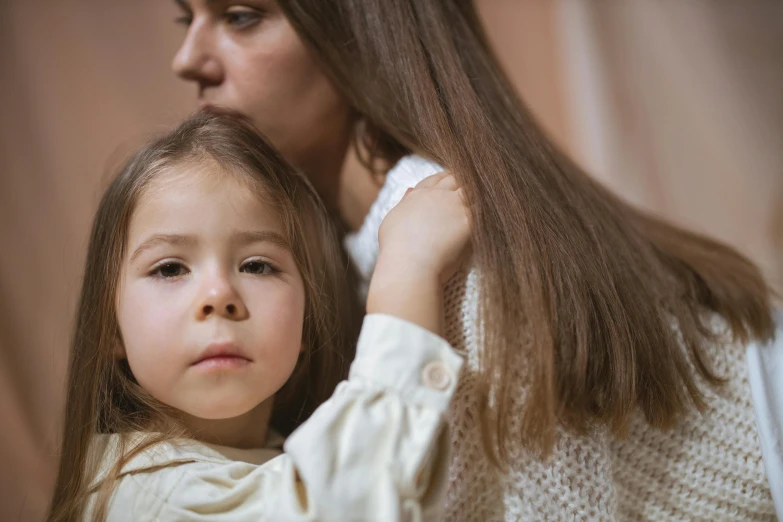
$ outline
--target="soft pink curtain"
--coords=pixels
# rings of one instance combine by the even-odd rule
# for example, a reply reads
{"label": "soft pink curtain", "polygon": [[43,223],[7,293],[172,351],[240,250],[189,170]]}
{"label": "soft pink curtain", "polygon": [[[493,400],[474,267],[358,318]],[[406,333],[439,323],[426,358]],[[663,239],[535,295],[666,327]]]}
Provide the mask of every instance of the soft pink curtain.
{"label": "soft pink curtain", "polygon": [[560,0],[562,36],[575,149],[594,174],[632,201],[675,222],[719,238],[731,244],[756,261],[774,284],[783,289],[783,168],[783,3],[765,0],[723,1],[701,0],[650,2],[646,0],[611,0],[592,2]]}
{"label": "soft pink curtain", "polygon": [[547,131],[560,145],[569,150],[573,148],[572,124],[566,102],[567,90],[565,80],[567,69],[564,59],[564,44],[561,32],[560,7],[558,1],[522,0],[475,0],[485,25],[486,32],[510,78],[532,111],[541,121]]}
{"label": "soft pink curtain", "polygon": [[4,246],[0,258],[0,415],[4,420],[0,443],[0,520],[24,521],[41,519],[54,475],[68,341],[90,220],[108,170],[137,141],[187,112],[193,91],[172,78],[168,65],[182,31],[171,24],[175,12],[173,3],[150,0],[111,2],[96,0],[8,0],[0,3],[0,53],[3,75],[0,87],[0,242]]}
{"label": "soft pink curtain", "polygon": [[[3,250],[0,260],[0,416],[4,421],[0,442],[0,521],[34,521],[43,518],[54,477],[63,397],[65,366],[72,316],[79,287],[90,219],[102,190],[106,174],[148,133],[163,130],[190,110],[195,91],[171,76],[169,65],[183,31],[171,23],[177,12],[172,1],[151,0],[116,1],[94,0],[7,0],[0,2],[0,62],[3,73],[0,90],[0,240]],[[480,0],[492,37],[515,79],[554,134],[564,140],[567,128],[559,97],[559,67],[555,62],[554,10],[548,3]]]}

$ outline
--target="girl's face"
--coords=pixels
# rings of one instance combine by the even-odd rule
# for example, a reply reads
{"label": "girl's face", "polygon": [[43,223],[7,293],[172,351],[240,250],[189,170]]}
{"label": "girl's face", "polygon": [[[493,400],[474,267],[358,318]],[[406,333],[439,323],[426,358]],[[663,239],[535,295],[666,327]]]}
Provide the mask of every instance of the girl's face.
{"label": "girl's face", "polygon": [[139,384],[158,400],[196,418],[213,420],[235,418],[272,405],[268,400],[290,378],[301,350],[305,299],[304,284],[287,241],[284,226],[276,212],[241,181],[208,161],[196,166],[175,167],[158,176],[141,197],[131,218],[117,301],[118,319],[123,341],[121,350]]}
{"label": "girl's face", "polygon": [[273,0],[175,0],[182,12],[181,22],[187,27],[185,38],[173,62],[173,69],[181,78],[198,84],[198,104],[203,107],[220,106],[235,110],[249,117],[290,162],[309,171],[323,167],[324,162],[341,162],[347,146],[351,127],[351,109],[313,58]]}

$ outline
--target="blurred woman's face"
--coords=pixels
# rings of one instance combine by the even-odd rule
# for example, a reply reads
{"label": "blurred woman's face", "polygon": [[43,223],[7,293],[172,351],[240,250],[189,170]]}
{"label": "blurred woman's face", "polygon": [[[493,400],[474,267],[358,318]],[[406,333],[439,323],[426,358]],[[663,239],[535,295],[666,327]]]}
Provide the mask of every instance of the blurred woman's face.
{"label": "blurred woman's face", "polygon": [[313,174],[313,168],[339,168],[349,140],[351,124],[351,110],[300,39],[273,0],[175,0],[182,12],[180,21],[187,29],[184,41],[173,61],[173,69],[178,76],[197,85],[199,106],[204,107],[219,106],[237,110],[249,117],[289,161]]}

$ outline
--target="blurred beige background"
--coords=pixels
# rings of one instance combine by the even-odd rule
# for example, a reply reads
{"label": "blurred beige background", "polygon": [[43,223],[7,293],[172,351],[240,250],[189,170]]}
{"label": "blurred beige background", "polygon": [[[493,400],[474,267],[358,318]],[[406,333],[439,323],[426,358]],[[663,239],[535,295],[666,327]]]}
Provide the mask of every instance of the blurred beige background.
{"label": "blurred beige background", "polygon": [[[783,4],[766,0],[735,2],[687,1],[478,0],[492,40],[516,85],[553,136],[604,181],[632,201],[684,225],[726,240],[757,261],[775,284],[783,282],[783,66]],[[184,31],[172,22],[176,12],[172,2],[157,0],[3,0],[0,4],[0,114],[0,347],[0,416],[5,420],[0,438],[0,521],[41,520],[54,477],[68,342],[89,224],[106,176],[124,154],[149,133],[162,130],[190,111],[195,90],[173,78],[168,66]]]}

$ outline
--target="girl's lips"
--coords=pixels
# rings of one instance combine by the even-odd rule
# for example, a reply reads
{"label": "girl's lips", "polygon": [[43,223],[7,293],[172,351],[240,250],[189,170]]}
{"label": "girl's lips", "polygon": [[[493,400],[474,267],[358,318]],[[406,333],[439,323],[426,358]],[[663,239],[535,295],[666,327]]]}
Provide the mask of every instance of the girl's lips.
{"label": "girl's lips", "polygon": [[223,370],[238,369],[247,366],[251,361],[245,357],[233,355],[222,355],[220,356],[216,356],[204,358],[195,363],[193,366],[200,369],[211,370]]}
{"label": "girl's lips", "polygon": [[206,348],[192,365],[196,367],[208,369],[229,369],[243,367],[253,361],[244,354],[241,346],[233,343],[215,343]]}

